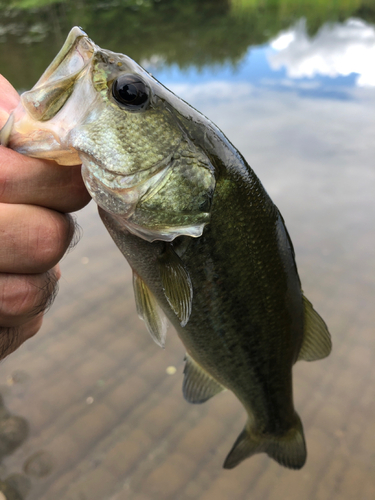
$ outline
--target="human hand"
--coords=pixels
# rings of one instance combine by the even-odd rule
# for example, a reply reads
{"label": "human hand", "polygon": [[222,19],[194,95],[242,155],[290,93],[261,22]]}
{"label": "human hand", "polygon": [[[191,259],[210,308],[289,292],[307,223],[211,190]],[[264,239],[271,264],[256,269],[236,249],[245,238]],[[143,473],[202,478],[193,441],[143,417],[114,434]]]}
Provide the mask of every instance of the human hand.
{"label": "human hand", "polygon": [[[0,145],[0,360],[12,352],[40,329],[44,312],[53,300],[60,273],[58,263],[68,248],[73,237],[75,227],[72,217],[67,213],[82,209],[91,199],[83,183],[79,166],[61,166],[54,162],[26,157]],[[19,96],[13,87],[0,74],[0,130],[6,121],[10,112],[15,108],[19,101]]]}

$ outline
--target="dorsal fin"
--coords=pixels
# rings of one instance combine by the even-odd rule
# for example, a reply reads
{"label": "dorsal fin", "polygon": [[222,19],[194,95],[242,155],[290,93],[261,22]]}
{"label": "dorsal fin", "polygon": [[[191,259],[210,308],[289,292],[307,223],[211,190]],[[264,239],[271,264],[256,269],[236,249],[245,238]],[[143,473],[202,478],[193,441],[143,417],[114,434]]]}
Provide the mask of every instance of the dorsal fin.
{"label": "dorsal fin", "polygon": [[303,295],[304,313],[304,322],[305,322],[303,342],[299,353],[298,360],[312,361],[321,359],[326,357],[330,354],[332,346],[330,334],[325,323],[318,313],[313,308],[312,304]]}
{"label": "dorsal fin", "polygon": [[160,347],[164,348],[167,328],[167,320],[164,314],[151,291],[139,275],[133,271],[133,285],[137,311],[139,317],[145,321],[147,328],[153,339]]}
{"label": "dorsal fin", "polygon": [[183,395],[188,402],[198,404],[204,402],[225,389],[225,388],[214,379],[187,354],[186,355],[186,362],[184,370]]}
{"label": "dorsal fin", "polygon": [[164,253],[159,257],[160,273],[161,280],[165,296],[170,306],[180,321],[181,326],[185,326],[189,319],[191,313],[193,293],[192,285],[189,274],[185,269],[180,259],[175,253],[169,244],[168,244]]}

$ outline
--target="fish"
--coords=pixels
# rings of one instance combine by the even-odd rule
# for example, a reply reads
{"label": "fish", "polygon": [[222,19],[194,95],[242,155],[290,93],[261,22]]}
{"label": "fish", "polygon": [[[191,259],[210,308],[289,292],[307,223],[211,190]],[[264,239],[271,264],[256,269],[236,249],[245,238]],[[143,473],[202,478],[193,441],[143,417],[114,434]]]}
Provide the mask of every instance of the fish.
{"label": "fish", "polygon": [[1,143],[27,156],[54,160],[62,166],[82,164],[82,176],[87,189],[97,204],[100,217],[112,238],[132,268],[136,310],[155,342],[164,348],[168,321],[174,326],[186,350],[182,393],[189,403],[200,404],[225,390],[230,390],[245,408],[247,421],[224,462],[224,468],[231,469],[255,454],[265,453],[281,465],[291,469],[300,469],[305,463],[307,454],[302,422],[294,407],[292,369],[297,360],[313,361],[324,358],[331,353],[331,338],[326,325],[302,291],[293,246],[282,216],[251,167],[221,131],[205,116],[174,94],[128,56],[103,49],[96,45],[81,28],[73,27],[60,51],[32,89],[22,94],[20,104],[10,115],[0,134]]}

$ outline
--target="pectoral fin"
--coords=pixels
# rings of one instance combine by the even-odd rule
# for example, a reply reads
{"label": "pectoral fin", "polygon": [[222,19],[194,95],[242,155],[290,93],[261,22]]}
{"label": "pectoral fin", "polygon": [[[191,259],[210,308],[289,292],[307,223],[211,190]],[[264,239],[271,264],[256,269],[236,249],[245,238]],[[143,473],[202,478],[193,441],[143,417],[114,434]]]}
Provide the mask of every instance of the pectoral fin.
{"label": "pectoral fin", "polygon": [[189,319],[191,313],[193,293],[192,285],[189,274],[185,269],[180,259],[170,247],[168,246],[165,252],[159,257],[160,273],[161,280],[165,296],[170,306],[180,321],[181,326],[185,326]]}
{"label": "pectoral fin", "polygon": [[322,318],[319,315],[313,308],[312,304],[303,295],[304,313],[304,322],[305,322],[303,343],[297,360],[315,361],[326,357],[330,354],[332,346],[331,338],[326,325]]}
{"label": "pectoral fin", "polygon": [[225,388],[214,379],[187,354],[186,355],[186,362],[184,370],[183,395],[188,402],[198,404],[204,402],[225,389]]}
{"label": "pectoral fin", "polygon": [[133,285],[137,311],[140,318],[145,321],[147,328],[153,339],[160,347],[164,347],[167,327],[167,321],[165,316],[154,296],[145,283],[134,271],[133,274]]}

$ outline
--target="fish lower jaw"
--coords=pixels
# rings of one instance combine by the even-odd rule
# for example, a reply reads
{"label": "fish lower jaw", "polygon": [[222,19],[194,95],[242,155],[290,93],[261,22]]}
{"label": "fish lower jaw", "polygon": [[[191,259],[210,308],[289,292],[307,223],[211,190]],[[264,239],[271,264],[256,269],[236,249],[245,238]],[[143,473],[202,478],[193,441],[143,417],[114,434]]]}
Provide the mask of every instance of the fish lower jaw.
{"label": "fish lower jaw", "polygon": [[157,185],[165,174],[165,169],[152,175],[149,171],[144,171],[132,176],[115,175],[111,172],[96,163],[94,164],[87,156],[81,157],[82,163],[82,177],[89,192],[98,205],[110,213],[129,217],[133,212],[137,204],[151,189]]}
{"label": "fish lower jaw", "polygon": [[100,178],[104,184],[108,185],[108,187],[120,187],[120,182],[122,178],[121,174],[116,174],[104,169],[100,169]]}
{"label": "fish lower jaw", "polygon": [[119,173],[118,171],[110,170],[95,158],[95,162],[89,154],[79,152],[79,155],[83,163],[91,174],[100,183],[110,190],[117,191],[121,191],[138,189],[143,195],[152,186],[158,183],[168,170],[170,165],[171,159],[169,156],[166,161],[159,163],[152,167],[146,170],[140,170],[134,173],[130,174]]}
{"label": "fish lower jaw", "polygon": [[91,160],[85,155],[84,156],[80,155],[83,164],[85,164],[91,173],[97,180],[99,182],[107,187],[112,190],[125,189],[128,187],[124,183],[124,175],[110,171],[95,162],[95,163]]}
{"label": "fish lower jaw", "polygon": [[138,194],[136,188],[126,190],[126,189],[121,190],[110,187],[105,183],[103,181],[103,177],[98,178],[84,160],[82,166],[82,177],[86,187],[91,196],[97,204],[107,212],[113,214],[120,215],[123,217],[129,217],[134,211],[136,203],[138,200]]}

